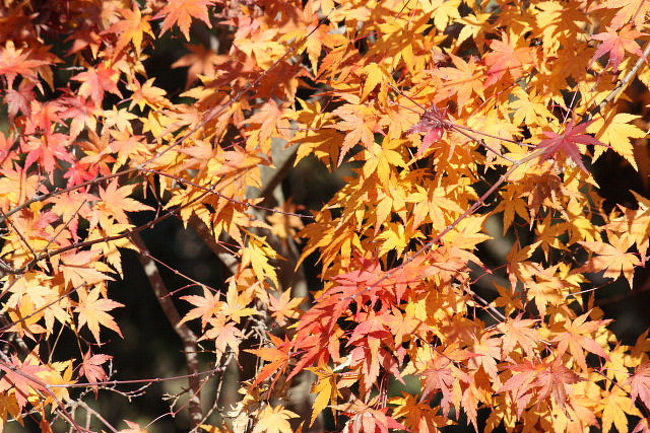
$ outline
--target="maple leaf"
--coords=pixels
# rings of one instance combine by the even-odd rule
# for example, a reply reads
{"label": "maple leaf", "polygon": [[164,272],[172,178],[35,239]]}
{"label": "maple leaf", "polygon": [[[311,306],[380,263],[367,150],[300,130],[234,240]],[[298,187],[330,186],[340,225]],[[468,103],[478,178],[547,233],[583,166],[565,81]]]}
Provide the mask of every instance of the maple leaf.
{"label": "maple leaf", "polygon": [[10,120],[13,120],[20,111],[26,116],[31,115],[30,101],[37,99],[33,90],[35,86],[27,80],[25,80],[20,82],[18,90],[16,90],[10,87],[5,90],[4,102],[7,104],[7,110]]}
{"label": "maple leaf", "polygon": [[641,261],[634,252],[627,252],[632,245],[633,241],[627,233],[623,233],[620,237],[610,233],[608,235],[609,243],[593,241],[578,242],[596,255],[589,260],[585,266],[585,268],[593,272],[599,272],[604,270],[604,277],[617,279],[621,276],[625,277],[630,287],[633,287],[634,269],[641,264]]}
{"label": "maple leaf", "polygon": [[71,97],[63,99],[62,104],[65,108],[60,113],[62,119],[71,119],[69,135],[72,140],[78,137],[78,136],[85,127],[94,131],[97,126],[97,116],[101,113],[101,109],[97,106],[93,100],[77,96],[71,96]]}
{"label": "maple leaf", "polygon": [[238,292],[236,284],[233,281],[229,286],[226,297],[226,301],[223,305],[223,314],[235,322],[240,323],[241,318],[251,315],[259,314],[257,310],[254,308],[247,307],[252,300],[250,294],[240,293]]}
{"label": "maple leaf", "polygon": [[[631,139],[646,137],[646,133],[631,122],[641,117],[641,116],[625,113],[620,113],[610,112],[610,114],[599,117],[592,122],[588,128],[588,132],[594,133],[595,137],[624,158],[638,171],[638,167],[634,155],[634,148]],[[594,161],[607,148],[599,146],[595,149],[594,156]]]}
{"label": "maple leaf", "polygon": [[61,102],[55,100],[42,103],[32,100],[30,104],[30,116],[26,120],[25,129],[24,127],[25,134],[29,134],[29,137],[33,139],[38,139],[41,134],[50,135],[56,133],[55,129],[59,124],[63,124],[60,114],[63,108]]}
{"label": "maple leaf", "polygon": [[484,59],[485,63],[488,67],[488,78],[485,83],[485,87],[489,87],[499,81],[508,71],[514,80],[516,80],[524,75],[524,67],[536,64],[536,52],[534,48],[526,47],[516,48],[517,44],[513,34],[508,35],[502,32],[502,40],[492,40],[488,42],[492,52],[485,54]]}
{"label": "maple leaf", "polygon": [[536,379],[533,385],[538,387],[539,399],[545,399],[552,396],[557,404],[564,408],[568,400],[568,385],[574,384],[581,380],[577,374],[562,364],[559,357],[544,369],[538,372]]}
{"label": "maple leaf", "polygon": [[361,141],[366,147],[370,147],[375,141],[372,127],[369,123],[370,111],[367,107],[361,105],[345,104],[332,112],[343,120],[336,124],[332,127],[340,131],[348,131],[343,141],[340,151],[337,165],[340,166],[348,152]]}
{"label": "maple leaf", "polygon": [[422,145],[418,149],[417,155],[420,156],[434,143],[441,139],[445,130],[449,128],[449,127],[445,119],[446,115],[446,110],[440,111],[434,106],[423,113],[421,120],[409,129],[405,134],[424,133],[425,135],[422,141]]}
{"label": "maple leaf", "polygon": [[238,328],[236,323],[232,321],[224,322],[224,318],[210,318],[208,322],[211,326],[200,338],[199,340],[211,339],[215,340],[215,349],[222,354],[226,353],[227,347],[230,347],[235,354],[238,355],[240,343],[245,337],[242,331]]}
{"label": "maple leaf", "polygon": [[375,89],[377,85],[381,84],[382,88],[385,87],[386,82],[392,83],[393,81],[390,73],[386,70],[385,66],[375,63],[370,63],[363,68],[363,72],[367,74],[367,77],[363,85],[363,92],[362,90],[361,100],[365,100],[365,99],[371,91]]}
{"label": "maple leaf", "polygon": [[354,416],[347,422],[341,433],[388,433],[389,429],[407,430],[405,426],[398,422],[392,417],[385,415],[388,408],[376,409],[370,408],[373,404],[372,400],[367,404],[357,398],[353,395],[351,401],[347,403],[333,406],[334,409],[344,411]]}
{"label": "maple leaf", "polygon": [[[112,355],[98,354],[92,355],[89,349],[84,355],[80,369],[79,374],[86,377],[89,382],[99,382],[107,380],[108,377],[101,365],[113,359]],[[95,392],[95,396],[97,399],[99,389],[97,385],[92,385]]]}
{"label": "maple leaf", "polygon": [[631,396],[632,400],[640,399],[648,410],[650,407],[650,362],[646,362],[636,368],[635,374],[630,377],[628,381],[631,388]]}
{"label": "maple leaf", "polygon": [[338,375],[327,365],[315,368],[307,368],[318,376],[318,381],[312,385],[312,392],[318,394],[314,400],[311,420],[309,425],[313,425],[317,417],[331,401],[332,405],[337,405],[337,399],[342,396],[337,386]]}
{"label": "maple leaf", "polygon": [[450,53],[450,56],[455,67],[442,67],[434,70],[433,74],[446,81],[444,85],[440,87],[435,99],[436,102],[440,101],[455,94],[457,97],[457,110],[459,114],[465,106],[473,93],[484,99],[484,95],[483,90],[485,86],[482,81],[483,75],[481,69],[474,56],[470,56],[469,62],[465,62],[462,58]]}
{"label": "maple leaf", "polygon": [[186,88],[189,88],[191,84],[198,80],[200,75],[209,76],[213,76],[218,67],[222,62],[222,57],[212,49],[199,44],[197,45],[192,44],[187,46],[191,53],[185,55],[171,65],[172,68],[189,67],[187,75]]}
{"label": "maple leaf", "polygon": [[483,369],[494,382],[495,387],[500,386],[500,380],[498,376],[497,360],[502,359],[501,352],[502,338],[493,338],[497,332],[491,331],[480,334],[480,336],[472,335],[473,340],[469,349],[478,356],[470,358],[467,365],[476,370],[482,367]]}
{"label": "maple leaf", "polygon": [[438,414],[439,410],[436,408],[432,408],[428,402],[425,403],[418,401],[417,397],[403,392],[403,397],[396,397],[391,399],[390,403],[396,405],[393,416],[398,419],[404,417],[404,422],[409,429],[407,431],[422,433],[436,433],[440,432],[442,427],[448,425],[449,421],[444,417]]}
{"label": "maple leaf", "polygon": [[78,314],[79,328],[87,325],[94,337],[96,342],[100,344],[100,325],[108,328],[116,332],[120,337],[124,337],[119,327],[112,317],[107,312],[119,307],[125,307],[121,303],[105,298],[100,298],[101,289],[97,287],[87,293],[83,290],[77,290],[80,298],[78,305],[74,309]]}
{"label": "maple leaf", "polygon": [[106,91],[122,97],[121,93],[117,86],[120,74],[119,72],[112,69],[102,62],[98,68],[89,67],[87,71],[79,73],[70,79],[81,82],[78,94],[85,97],[90,97],[97,106],[101,106]]}
{"label": "maple leaf", "polygon": [[152,210],[154,209],[149,206],[141,203],[129,197],[137,186],[136,184],[126,185],[118,187],[118,179],[114,178],[110,183],[106,189],[100,187],[99,196],[101,200],[99,209],[106,212],[122,224],[129,224],[129,220],[125,212],[134,212]]}
{"label": "maple leaf", "polygon": [[[532,327],[540,320],[526,319],[522,319],[523,313],[520,313],[515,319],[508,318],[503,322],[498,324],[496,328],[503,333],[502,348],[504,354],[510,354],[517,344],[521,347],[526,355],[531,356],[535,353],[536,348],[541,339],[538,330]],[[498,293],[503,293],[506,291],[500,287]]]}
{"label": "maple leaf", "polygon": [[280,405],[273,407],[267,404],[257,417],[257,421],[251,433],[294,433],[288,420],[299,417],[299,415],[287,409]]}
{"label": "maple leaf", "polygon": [[141,85],[137,82],[135,91],[132,96],[132,100],[129,106],[130,111],[136,104],[142,111],[146,105],[153,108],[169,107],[169,103],[165,96],[165,90],[153,85],[155,78],[151,78]]}
{"label": "maple leaf", "polygon": [[521,125],[523,121],[526,125],[539,124],[545,124],[547,119],[553,117],[552,113],[546,108],[546,101],[542,95],[538,95],[536,90],[527,91],[520,87],[516,87],[511,94],[518,99],[510,103],[510,107],[515,110],[513,117],[513,125]]}
{"label": "maple leaf", "polygon": [[39,81],[37,75],[39,68],[50,63],[48,61],[33,59],[29,51],[26,52],[21,48],[16,49],[14,42],[11,40],[7,40],[4,47],[0,48],[0,75],[6,77],[7,81],[7,88],[13,87],[14,80],[19,74],[35,82]]}
{"label": "maple leaf", "polygon": [[112,280],[112,278],[97,269],[103,269],[107,266],[102,266],[102,263],[97,261],[99,254],[98,252],[89,250],[90,251],[69,251],[62,254],[54,262],[59,261],[58,270],[62,272],[65,283],[74,287],[78,287],[84,285],[93,285],[108,280]]}
{"label": "maple leaf", "polygon": [[241,266],[244,267],[251,265],[256,276],[260,282],[264,282],[268,278],[274,283],[275,287],[280,287],[275,268],[270,262],[271,259],[277,258],[277,254],[268,244],[265,237],[250,236],[248,242],[242,253]]}
{"label": "maple leaf", "polygon": [[91,355],[93,354],[89,351],[85,353],[80,370],[80,374],[86,377],[89,382],[97,382],[106,380],[108,377],[105,371],[99,366],[113,359],[112,355],[99,354]]}
{"label": "maple leaf", "polygon": [[507,370],[514,372],[512,375],[496,393],[510,392],[517,409],[517,413],[519,418],[528,404],[533,397],[534,390],[531,385],[540,371],[544,368],[544,364],[534,361],[527,360],[521,363],[507,366]]}
{"label": "maple leaf", "polygon": [[144,35],[147,34],[153,38],[155,37],[150,24],[148,15],[143,17],[137,3],[133,3],[133,10],[125,9],[121,9],[120,12],[124,19],[118,20],[108,29],[101,34],[113,33],[119,36],[115,48],[116,52],[122,51],[129,43],[133,43],[137,54],[141,53],[141,48]]}
{"label": "maple leaf", "polygon": [[255,386],[269,378],[273,373],[282,372],[287,369],[290,359],[291,359],[290,354],[292,347],[291,342],[286,338],[283,340],[271,334],[269,336],[274,346],[257,349],[248,349],[245,351],[255,355],[268,362],[258,373],[252,385]]}
{"label": "maple leaf", "polygon": [[59,133],[51,133],[40,137],[30,136],[23,142],[21,147],[24,152],[28,152],[25,161],[25,168],[30,167],[33,163],[39,162],[45,169],[51,178],[59,161],[66,161],[71,163],[75,160],[67,148],[72,145],[72,141],[68,135]]}
{"label": "maple leaf", "polygon": [[189,30],[193,17],[203,21],[211,29],[211,24],[208,12],[208,7],[216,3],[216,0],[169,0],[165,5],[161,11],[153,18],[157,19],[165,16],[161,31],[161,36],[173,26],[178,25],[186,39],[190,40]]}
{"label": "maple leaf", "polygon": [[593,39],[602,41],[590,61],[590,65],[605,54],[609,54],[608,64],[612,64],[614,72],[618,72],[618,68],[624,57],[625,51],[632,53],[643,58],[643,51],[635,40],[646,35],[634,29],[631,25],[627,25],[617,31],[616,28],[607,27],[606,31],[590,37]]}
{"label": "maple leaf", "polygon": [[573,322],[568,321],[564,323],[563,327],[565,331],[556,336],[552,341],[558,343],[557,356],[559,359],[568,349],[577,364],[584,370],[588,369],[585,358],[584,349],[608,360],[611,359],[602,346],[591,337],[597,330],[608,324],[611,320],[595,320],[587,321],[590,311],[576,318]]}
{"label": "maple leaf", "polygon": [[136,115],[124,109],[118,109],[114,107],[110,110],[104,110],[102,114],[105,119],[104,124],[104,128],[111,128],[116,127],[118,131],[124,132],[128,132],[129,134],[133,134],[133,129],[130,122],[138,118]]}
{"label": "maple leaf", "polygon": [[545,131],[544,133],[548,138],[539,142],[538,147],[544,149],[540,162],[553,158],[560,152],[569,157],[584,171],[588,172],[582,161],[580,151],[577,144],[586,144],[606,146],[596,139],[584,133],[587,128],[593,121],[587,122],[577,125],[576,126],[573,119],[566,127],[564,133],[560,134],[553,132]]}
{"label": "maple leaf", "polygon": [[45,366],[39,364],[34,355],[27,356],[23,362],[15,355],[11,355],[11,362],[0,362],[0,369],[4,373],[2,378],[0,378],[0,394],[4,394],[13,389],[16,400],[20,410],[26,405],[30,396],[38,395],[37,392],[44,392],[47,390],[39,382],[28,379],[31,377],[38,379],[37,373],[48,370]]}
{"label": "maple leaf", "polygon": [[223,309],[224,303],[219,300],[219,296],[214,296],[210,290],[207,287],[203,286],[203,296],[193,295],[181,296],[180,299],[184,300],[196,306],[184,316],[179,323],[179,325],[186,322],[201,317],[201,330],[205,330],[209,320],[211,318]]}
{"label": "maple leaf", "polygon": [[442,399],[440,403],[445,417],[447,417],[452,406],[457,407],[457,403],[460,397],[460,386],[457,379],[454,375],[451,366],[452,364],[450,360],[441,356],[439,356],[430,362],[430,366],[423,372],[424,378],[423,389],[422,394],[424,399],[430,393],[434,393],[439,390],[442,394]]}
{"label": "maple leaf", "polygon": [[291,287],[283,292],[279,298],[272,295],[269,298],[269,309],[272,313],[272,315],[280,326],[284,326],[287,322],[285,318],[289,318],[294,319],[299,317],[300,312],[296,309],[304,300],[304,298],[291,298]]}
{"label": "maple leaf", "polygon": [[619,388],[615,386],[610,394],[603,399],[602,428],[603,433],[609,433],[613,425],[618,432],[629,432],[627,415],[639,416],[640,414],[634,405],[633,400],[629,395]]}

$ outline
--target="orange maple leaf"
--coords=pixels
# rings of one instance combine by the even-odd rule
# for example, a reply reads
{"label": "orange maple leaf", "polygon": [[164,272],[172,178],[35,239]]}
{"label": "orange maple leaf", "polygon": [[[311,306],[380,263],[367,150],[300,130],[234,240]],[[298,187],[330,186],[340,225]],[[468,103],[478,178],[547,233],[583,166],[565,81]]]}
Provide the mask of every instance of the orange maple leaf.
{"label": "orange maple leaf", "polygon": [[123,338],[123,335],[119,327],[112,317],[107,312],[119,307],[125,306],[118,302],[105,298],[100,298],[101,288],[93,288],[87,295],[84,290],[78,290],[80,299],[78,305],[74,308],[79,315],[79,328],[87,325],[96,341],[100,344],[100,325],[108,328],[114,331]]}
{"label": "orange maple leaf", "polygon": [[196,306],[184,316],[178,324],[181,324],[200,317],[201,319],[202,328],[204,331],[210,318],[223,309],[224,303],[219,300],[219,296],[214,296],[208,288],[204,286],[203,289],[203,296],[193,295],[181,296],[180,299],[184,300]]}
{"label": "orange maple leaf", "polygon": [[215,339],[215,348],[219,353],[224,354],[228,346],[237,355],[239,352],[239,347],[240,343],[245,336],[241,330],[236,325],[232,320],[225,323],[223,318],[211,318],[208,323],[213,326],[206,331],[202,337],[198,340]]}
{"label": "orange maple leaf", "polygon": [[435,75],[445,80],[445,84],[439,88],[435,98],[436,103],[456,94],[457,96],[457,109],[459,114],[473,93],[484,99],[483,90],[485,86],[482,81],[483,73],[475,57],[470,56],[469,63],[451,53],[450,56],[455,67],[442,67],[432,71]]}
{"label": "orange maple leaf", "polygon": [[[290,355],[292,347],[291,342],[285,336],[283,340],[271,334],[269,334],[273,346],[256,349],[247,349],[246,352],[252,353],[270,364],[265,365],[259,372],[252,385],[255,386],[267,379],[276,372],[281,373],[285,371],[288,367],[290,359]],[[279,373],[278,375],[274,381],[279,377]]]}
{"label": "orange maple leaf", "polygon": [[6,77],[7,81],[7,87],[11,88],[16,77],[21,75],[35,82],[38,81],[37,73],[41,67],[50,63],[46,61],[31,58],[31,53],[20,48],[16,49],[13,41],[8,39],[4,48],[0,48],[0,75]]}
{"label": "orange maple leaf", "polygon": [[527,356],[533,355],[538,344],[541,340],[538,330],[533,326],[540,320],[526,319],[522,319],[523,313],[521,313],[515,318],[508,318],[503,322],[496,326],[498,330],[504,333],[503,338],[502,349],[505,355],[509,355],[518,344]]}
{"label": "orange maple leaf", "polygon": [[161,31],[161,36],[174,25],[178,25],[181,31],[187,40],[190,41],[189,30],[193,17],[203,21],[211,29],[211,25],[208,10],[208,6],[215,4],[217,0],[169,0],[159,14],[154,17],[159,18],[165,15]]}
{"label": "orange maple leaf", "polygon": [[120,74],[119,72],[108,67],[103,63],[97,68],[90,67],[87,71],[74,75],[71,79],[82,83],[78,91],[78,94],[85,97],[89,97],[94,101],[97,106],[101,106],[106,91],[122,97],[121,93],[117,86]]}
{"label": "orange maple leaf", "polygon": [[120,12],[125,19],[118,20],[107,30],[101,34],[112,33],[118,35],[118,39],[116,43],[115,49],[118,53],[124,49],[128,43],[132,42],[135,48],[137,53],[140,53],[144,34],[147,34],[155,39],[149,20],[148,16],[143,17],[136,3],[134,1],[132,10],[126,9],[121,9]]}
{"label": "orange maple leaf", "polygon": [[300,313],[296,308],[303,302],[304,298],[291,298],[291,289],[289,288],[282,293],[280,297],[269,296],[269,309],[272,313],[272,315],[280,326],[283,326],[287,323],[286,318],[298,318]]}
{"label": "orange maple leaf", "polygon": [[584,370],[588,369],[584,353],[584,349],[608,360],[610,358],[605,349],[590,336],[602,327],[612,321],[610,320],[597,320],[587,321],[590,311],[580,316],[571,322],[565,322],[563,327],[565,331],[556,336],[552,341],[558,343],[557,352],[558,359],[568,350],[577,364]]}
{"label": "orange maple leaf", "polygon": [[97,270],[97,265],[102,263],[97,261],[99,255],[98,251],[69,251],[60,255],[58,265],[58,269],[63,275],[66,286],[70,284],[74,287],[78,287],[84,285],[93,285],[108,280],[113,280],[109,276]]}
{"label": "orange maple leaf", "polygon": [[596,255],[589,260],[585,266],[585,269],[595,272],[605,271],[604,276],[610,278],[618,278],[624,275],[631,288],[635,268],[641,264],[639,257],[634,252],[627,252],[632,245],[634,241],[627,233],[617,236],[612,233],[608,233],[608,237],[609,243],[593,241],[578,242]]}
{"label": "orange maple leaf", "polygon": [[137,185],[134,184],[118,187],[118,181],[115,177],[111,182],[106,189],[100,187],[99,195],[101,200],[101,208],[106,211],[120,223],[125,224],[129,224],[129,220],[125,212],[135,212],[139,211],[154,210],[149,206],[141,203],[133,199],[128,197],[133,191]]}
{"label": "orange maple leaf", "polygon": [[494,51],[485,54],[484,59],[485,63],[488,67],[488,78],[485,83],[485,87],[489,87],[497,82],[504,76],[506,72],[510,73],[511,77],[516,80],[524,75],[524,67],[534,65],[536,61],[536,52],[534,48],[528,47],[517,48],[513,35],[509,36],[503,32],[501,40],[495,40],[489,41],[489,46]]}

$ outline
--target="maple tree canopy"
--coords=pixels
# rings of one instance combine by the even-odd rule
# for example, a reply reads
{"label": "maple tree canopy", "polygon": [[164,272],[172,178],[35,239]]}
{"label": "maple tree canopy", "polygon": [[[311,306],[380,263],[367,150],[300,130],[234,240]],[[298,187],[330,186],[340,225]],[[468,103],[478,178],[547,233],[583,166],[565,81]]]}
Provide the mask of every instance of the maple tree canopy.
{"label": "maple tree canopy", "polygon": [[[647,143],[650,72],[650,0],[139,0],[4,0],[0,12],[0,430],[134,433],[163,431],[165,422],[178,431],[277,433],[336,431],[347,433],[437,432],[452,424],[483,432],[650,432],[650,340],[645,320],[626,341],[614,331],[615,319],[602,306],[619,298],[643,299],[650,234]],[[216,283],[184,270],[151,245],[151,234],[173,220],[219,260]],[[124,357],[119,349],[138,333],[149,341],[162,328],[174,333],[174,350],[188,371],[172,373],[153,352]],[[158,392],[165,393],[163,412],[150,414],[142,401]],[[156,309],[160,318],[140,328],[128,320]],[[136,357],[148,362],[136,378],[122,372]],[[607,187],[638,178],[637,186],[606,194]],[[149,284],[139,284],[126,270],[140,266]],[[608,302],[604,289],[617,292]]]}

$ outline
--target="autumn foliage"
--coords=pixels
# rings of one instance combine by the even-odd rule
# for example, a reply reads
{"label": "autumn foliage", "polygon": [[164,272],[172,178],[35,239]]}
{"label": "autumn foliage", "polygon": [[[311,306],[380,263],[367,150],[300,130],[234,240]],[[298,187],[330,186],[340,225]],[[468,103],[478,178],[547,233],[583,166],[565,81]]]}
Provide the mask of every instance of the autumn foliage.
{"label": "autumn foliage", "polygon": [[[606,202],[594,174],[601,158],[639,170],[635,149],[647,145],[648,116],[633,101],[648,102],[649,0],[374,0],[145,0],[5,0],[0,8],[0,93],[4,118],[0,141],[0,331],[0,431],[11,423],[53,431],[156,431],[156,419],[138,422],[98,411],[92,403],[116,392],[129,399],[130,385],[172,380],[184,383],[168,414],[189,413],[181,431],[287,433],[325,429],[354,433],[401,431],[432,433],[456,423],[478,431],[537,432],[650,432],[650,339],[647,331],[624,345],[596,301],[595,292],[618,279],[634,290],[634,275],[649,259],[650,201],[635,191],[627,201]],[[114,360],[103,344],[123,337],[116,313],[133,307],[114,300],[111,281],[124,279],[123,256],[128,248],[138,255],[162,310],[182,342],[188,375],[172,377],[122,377],[109,367]],[[225,278],[216,288],[187,275],[183,290],[168,288],[160,270],[165,265],[139,236],[166,220],[177,220],[196,233],[221,261]],[[286,196],[286,177],[292,166],[321,163],[331,171],[348,170],[344,185],[321,209],[307,209]],[[161,86],[163,74],[148,60],[174,43],[185,48],[170,67],[187,69],[187,80],[172,91]],[[227,366],[242,370],[239,401],[223,401],[218,393],[201,393],[205,386],[225,380]],[[320,281],[306,279],[303,266],[317,262]],[[490,239],[507,244],[505,253],[490,253]],[[307,411],[295,405],[296,397],[307,403]]]}

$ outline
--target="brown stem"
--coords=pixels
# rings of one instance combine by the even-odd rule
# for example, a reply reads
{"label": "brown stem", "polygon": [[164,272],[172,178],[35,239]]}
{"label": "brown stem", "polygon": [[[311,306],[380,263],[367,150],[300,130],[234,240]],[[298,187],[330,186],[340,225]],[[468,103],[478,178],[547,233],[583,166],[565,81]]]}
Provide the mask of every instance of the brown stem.
{"label": "brown stem", "polygon": [[650,54],[650,43],[648,43],[643,52],[643,56],[639,58],[637,62],[624,78],[620,81],[617,87],[596,107],[588,113],[587,120],[589,120],[599,113],[602,109],[616,98],[629,84],[637,74],[643,64],[647,62],[647,58]]}
{"label": "brown stem", "polygon": [[194,213],[189,220],[189,224],[200,237],[203,241],[213,252],[230,272],[232,275],[236,274],[238,266],[238,261],[234,254],[233,254],[226,248],[218,242],[217,242],[211,229],[199,218]]}
{"label": "brown stem", "polygon": [[135,246],[139,249],[140,253],[138,257],[141,264],[164,313],[182,342],[186,362],[189,375],[188,380],[191,392],[188,407],[190,418],[191,428],[196,428],[203,417],[200,398],[199,363],[197,355],[197,338],[193,331],[185,324],[181,323],[181,317],[177,309],[155,262],[151,257],[146,245],[138,232],[134,232],[130,237]]}

